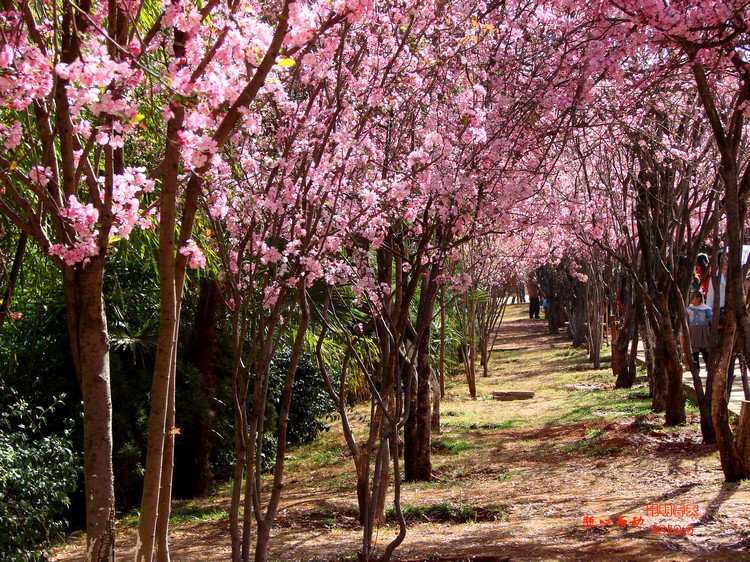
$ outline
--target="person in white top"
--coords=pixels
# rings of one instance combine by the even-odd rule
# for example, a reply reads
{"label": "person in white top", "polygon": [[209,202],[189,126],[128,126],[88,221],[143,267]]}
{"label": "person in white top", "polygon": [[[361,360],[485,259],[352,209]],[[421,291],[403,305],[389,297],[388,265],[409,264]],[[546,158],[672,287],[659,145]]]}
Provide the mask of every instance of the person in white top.
{"label": "person in white top", "polygon": [[702,355],[707,368],[709,364],[710,333],[710,327],[713,314],[712,309],[703,302],[703,297],[701,291],[696,291],[692,296],[691,301],[686,310],[689,334],[690,334],[692,358],[699,372],[700,372],[699,355]]}
{"label": "person in white top", "polygon": [[[726,276],[728,264],[726,259],[723,255],[718,257],[721,261],[721,272],[719,286],[719,310],[721,311],[725,305],[726,283]],[[714,279],[712,274],[706,297],[706,304],[710,307],[714,306],[715,293],[714,284]]]}

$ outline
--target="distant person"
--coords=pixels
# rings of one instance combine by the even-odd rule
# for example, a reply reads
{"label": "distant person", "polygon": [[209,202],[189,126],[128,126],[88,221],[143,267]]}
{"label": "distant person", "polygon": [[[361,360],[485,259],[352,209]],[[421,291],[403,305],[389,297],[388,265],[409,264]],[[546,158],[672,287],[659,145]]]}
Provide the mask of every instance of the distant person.
{"label": "distant person", "polygon": [[[719,288],[718,292],[719,300],[718,304],[719,310],[719,314],[718,318],[719,322],[719,328],[721,328],[725,304],[726,292],[726,279],[728,264],[726,257],[719,254],[720,266]],[[715,294],[716,290],[714,284],[713,274],[711,274],[705,301],[708,306],[714,309]]]}
{"label": "distant person", "polygon": [[522,278],[519,282],[518,291],[519,289],[519,302],[522,303],[526,303],[525,292],[525,285],[523,280]]}
{"label": "distant person", "polygon": [[[697,256],[695,272],[698,278],[699,288],[703,295],[705,300],[707,297],[711,274],[709,259],[705,253],[701,253]],[[710,307],[710,303],[708,303]]]}
{"label": "distant person", "polygon": [[530,319],[540,319],[540,309],[539,290],[537,282],[533,274],[530,274],[527,279],[526,284],[529,300],[529,313]]}
{"label": "distant person", "polygon": [[688,327],[690,336],[692,357],[698,371],[700,372],[699,357],[701,354],[707,367],[709,363],[710,331],[711,322],[713,315],[712,309],[703,302],[703,293],[699,290],[693,293],[690,303],[686,310],[687,315]]}

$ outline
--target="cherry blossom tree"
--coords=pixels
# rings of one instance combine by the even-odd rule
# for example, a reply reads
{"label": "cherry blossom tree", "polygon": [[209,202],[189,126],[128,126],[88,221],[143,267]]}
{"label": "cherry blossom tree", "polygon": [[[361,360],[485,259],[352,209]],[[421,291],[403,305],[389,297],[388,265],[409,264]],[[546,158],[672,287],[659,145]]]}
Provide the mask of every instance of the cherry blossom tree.
{"label": "cherry blossom tree", "polygon": [[159,558],[168,559],[167,528],[171,482],[176,334],[185,270],[204,264],[201,250],[191,238],[200,192],[219,153],[272,72],[283,72],[282,62],[322,31],[344,20],[359,5],[282,2],[262,5],[240,2],[192,4],[179,3],[55,2],[39,5],[10,1],[3,3],[0,89],[3,141],[0,210],[37,242],[62,272],[71,344],[84,400],[84,416],[88,559],[112,559],[114,546],[114,509],[111,462],[111,421],[107,328],[102,301],[102,283],[108,254],[135,228],[159,228],[161,292],[161,324],[153,389],[148,451],[137,555],[138,560],[151,560],[159,519]]}
{"label": "cherry blossom tree", "polygon": [[45,6],[6,2],[0,20],[3,35],[0,84],[2,111],[3,152],[0,158],[2,187],[0,210],[43,249],[61,272],[67,310],[68,329],[77,374],[84,398],[84,453],[88,549],[89,559],[111,559],[114,539],[114,502],[111,459],[111,409],[107,329],[102,297],[102,283],[107,254],[116,246],[116,240],[127,237],[133,227],[153,225],[147,213],[140,213],[140,198],[154,190],[155,183],[143,167],[125,157],[124,138],[140,138],[140,108],[127,91],[145,75],[135,62],[134,55],[106,37],[126,38],[127,28],[114,5],[115,17],[107,18],[107,6],[75,6],[68,2]]}
{"label": "cherry blossom tree", "polygon": [[[711,362],[711,371],[715,375],[711,409],[725,476],[730,481],[747,475],[748,450],[745,435],[735,436],[729,428],[724,389],[728,364],[735,337],[735,328],[739,329],[740,340],[747,338],[747,311],[744,303],[739,252],[730,250],[741,246],[748,190],[742,182],[750,181],[741,147],[747,131],[744,116],[750,85],[746,59],[746,6],[744,2],[705,3],[686,0],[666,4],[608,0],[600,3],[592,3],[592,13],[598,14],[605,30],[605,43],[637,64],[630,67],[640,75],[661,76],[664,83],[671,82],[678,73],[690,79],[680,78],[675,83],[687,93],[687,108],[693,107],[692,99],[699,98],[704,118],[710,125],[715,149],[719,155],[716,163],[720,181],[717,187],[722,195],[730,260],[726,319],[720,340]],[[644,176],[640,178],[645,202],[656,178]],[[656,106],[651,116],[659,132],[665,117]],[[657,166],[649,165],[651,172],[659,174]]]}

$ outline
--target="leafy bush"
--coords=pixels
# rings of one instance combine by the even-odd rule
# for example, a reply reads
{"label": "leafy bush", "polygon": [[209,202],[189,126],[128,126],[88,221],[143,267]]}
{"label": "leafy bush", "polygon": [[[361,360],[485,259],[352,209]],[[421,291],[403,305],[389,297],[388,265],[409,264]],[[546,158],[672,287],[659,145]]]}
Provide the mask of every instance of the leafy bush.
{"label": "leafy bush", "polygon": [[[310,443],[316,438],[321,431],[327,431],[330,426],[325,423],[325,417],[334,411],[335,407],[325,388],[321,373],[317,366],[307,358],[301,357],[296,370],[293,386],[289,417],[287,441],[290,445],[298,445]],[[283,391],[284,381],[289,364],[290,357],[288,352],[280,352],[274,359],[271,366],[272,374],[271,383],[272,387],[269,391],[270,399],[276,408],[276,413],[280,412],[280,402]],[[267,412],[267,421],[269,416]]]}
{"label": "leafy bush", "polygon": [[50,540],[65,529],[67,522],[59,517],[70,504],[70,495],[76,488],[78,460],[73,453],[73,446],[69,438],[69,430],[65,431],[63,436],[46,436],[40,431],[45,422],[45,415],[52,410],[39,407],[32,409],[11,390],[0,386],[0,393],[3,397],[4,410],[0,412],[0,558],[4,560],[45,560],[44,549],[49,546]]}

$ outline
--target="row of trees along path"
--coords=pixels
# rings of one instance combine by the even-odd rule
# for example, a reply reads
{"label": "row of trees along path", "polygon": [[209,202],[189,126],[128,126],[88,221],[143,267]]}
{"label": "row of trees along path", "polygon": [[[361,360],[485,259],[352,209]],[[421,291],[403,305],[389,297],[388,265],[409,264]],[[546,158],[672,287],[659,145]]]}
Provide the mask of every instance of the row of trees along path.
{"label": "row of trees along path", "polygon": [[[178,338],[186,278],[211,262],[231,313],[235,466],[230,536],[233,560],[266,559],[271,530],[282,496],[288,412],[297,363],[305,350],[316,349],[321,370],[329,369],[322,352],[330,339],[341,346],[336,371],[365,373],[374,416],[364,448],[349,435],[346,443],[358,467],[358,499],[364,534],[361,557],[370,557],[374,528],[390,492],[398,498],[400,481],[385,485],[402,470],[409,481],[430,479],[432,324],[445,286],[458,290],[471,286],[474,264],[458,265],[469,241],[481,240],[470,255],[516,263],[513,275],[570,258],[588,280],[589,301],[603,303],[599,272],[617,270],[626,277],[632,306],[654,345],[654,405],[672,426],[686,421],[679,339],[692,266],[703,242],[729,248],[725,326],[712,357],[715,386],[698,390],[704,439],[716,442],[727,482],[750,477],[750,422],[738,433],[732,429],[722,388],[734,345],[750,349],[750,329],[740,257],[750,194],[746,115],[750,102],[750,67],[747,62],[747,6],[745,2],[575,0],[530,2],[319,0],[168,2],[54,0],[41,3],[4,0],[0,20],[0,133],[0,210],[21,260],[30,241],[59,272],[73,361],[82,395],[88,559],[109,561],[114,555],[115,517],[109,327],[103,295],[118,251],[158,264],[159,319],[135,560],[168,560],[174,456]],[[284,343],[292,350],[282,394],[272,493],[261,495],[265,418],[272,357]],[[552,288],[547,294],[554,318],[573,306]],[[9,267],[0,324],[7,315],[17,277]],[[400,466],[397,437],[403,428],[407,454]],[[407,525],[400,513],[400,532],[385,557],[403,540]]]}
{"label": "row of trees along path", "polygon": [[[593,369],[585,349],[572,349],[567,335],[549,335],[547,321],[527,320],[528,305],[510,305],[496,339],[487,377],[477,378],[478,401],[468,399],[469,389],[462,372],[449,377],[441,434],[434,437],[434,482],[405,484],[402,500],[416,515],[409,519],[408,534],[396,553],[401,560],[466,558],[472,556],[554,558],[575,557],[593,560],[661,558],[688,560],[711,556],[734,560],[748,551],[747,536],[740,530],[747,525],[750,495],[744,484],[724,484],[714,445],[702,445],[697,413],[690,413],[688,424],[675,430],[666,428],[662,416],[649,411],[650,402],[644,376],[639,376],[632,390],[613,390],[613,377],[605,362],[600,369]],[[290,468],[269,555],[280,560],[334,559],[351,555],[361,548],[361,529],[356,513],[356,480],[349,455],[342,451],[343,433],[338,423],[314,445],[290,453],[300,461]],[[221,492],[198,505],[206,517],[174,525],[171,552],[181,560],[225,560],[232,552],[227,542],[229,495]],[[535,398],[527,401],[501,402],[491,399],[495,389],[534,390]],[[682,536],[652,535],[651,525],[691,526],[691,534]],[[79,559],[83,548],[83,540],[58,550],[53,559],[63,562]],[[380,552],[399,528],[391,517],[378,531]],[[135,542],[135,530],[121,527],[117,540],[127,549]],[[183,505],[196,512],[195,502],[183,502],[174,508],[180,514]],[[351,418],[365,417],[365,408],[357,407]],[[323,462],[321,453],[337,451]],[[688,507],[698,515],[681,514]],[[666,514],[667,505],[678,514]]]}

